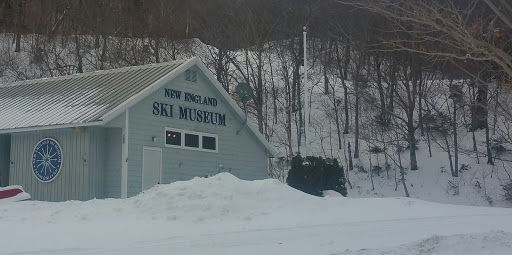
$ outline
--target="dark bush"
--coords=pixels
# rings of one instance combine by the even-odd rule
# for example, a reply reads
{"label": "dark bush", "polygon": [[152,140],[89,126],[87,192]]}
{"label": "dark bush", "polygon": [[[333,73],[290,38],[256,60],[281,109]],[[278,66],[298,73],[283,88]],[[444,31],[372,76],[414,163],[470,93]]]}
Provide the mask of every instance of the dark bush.
{"label": "dark bush", "polygon": [[505,185],[503,185],[504,195],[505,200],[510,201],[512,202],[512,182],[510,183],[509,183]]}
{"label": "dark bush", "polygon": [[347,195],[347,190],[345,186],[345,179],[343,167],[341,167],[336,159],[324,159],[321,157],[308,156],[304,160],[299,154],[292,159],[290,172],[288,172],[287,183],[292,187],[312,195],[318,196],[322,196],[322,192],[325,190],[333,190],[345,196]]}

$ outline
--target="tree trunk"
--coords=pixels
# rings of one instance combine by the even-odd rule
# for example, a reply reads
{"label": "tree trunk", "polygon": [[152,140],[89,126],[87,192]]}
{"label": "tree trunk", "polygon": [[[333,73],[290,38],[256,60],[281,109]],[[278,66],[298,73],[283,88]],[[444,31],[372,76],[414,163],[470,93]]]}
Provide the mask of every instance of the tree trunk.
{"label": "tree trunk", "polygon": [[154,52],[155,60],[156,63],[160,63],[160,59],[159,55],[160,51],[159,52],[160,46],[160,38],[156,38],[155,41],[154,50],[153,48]]}
{"label": "tree trunk", "polygon": [[21,50],[21,37],[22,27],[22,23],[24,23],[24,15],[23,8],[25,3],[23,2],[25,1],[19,1],[16,18],[16,26],[17,34],[16,32],[15,52],[19,53]]}
{"label": "tree trunk", "polygon": [[[285,83],[285,96],[286,124],[287,144],[288,149],[289,153],[289,159],[293,158],[294,154],[293,155],[292,140],[292,135],[291,106],[291,98],[290,83],[288,77],[284,77]],[[285,76],[287,76],[288,73],[286,69]]]}
{"label": "tree trunk", "polygon": [[458,151],[457,124],[457,108],[456,99],[454,98],[453,102],[454,106],[453,115],[453,128],[454,148],[454,177],[458,177],[458,169],[459,171],[458,164]]}
{"label": "tree trunk", "polygon": [[329,94],[329,80],[327,70],[327,68],[329,60],[329,55],[330,57],[329,51],[327,51],[327,44],[329,43],[322,40],[321,45],[320,52],[322,52],[323,56],[323,69],[324,89],[324,94],[327,95]]}
{"label": "tree trunk", "polygon": [[418,170],[417,160],[416,155],[416,148],[415,129],[413,122],[412,124],[412,119],[411,119],[408,124],[408,138],[410,157],[410,167],[412,171]]}
{"label": "tree trunk", "polygon": [[345,174],[347,181],[348,185],[349,184],[351,190],[353,188],[351,183],[350,180],[349,170],[352,170],[349,167],[349,165],[348,158],[350,158],[350,154],[347,158],[347,152],[345,144],[346,139],[344,139],[343,142],[343,154],[345,162]]}
{"label": "tree trunk", "polygon": [[449,143],[447,136],[447,134],[443,134],[443,137],[445,141],[446,146],[446,150],[449,160],[450,169],[451,173],[452,176],[455,177],[455,172],[454,168],[453,163],[451,152],[451,151]]}
{"label": "tree trunk", "polygon": [[19,53],[21,50],[21,33],[17,33],[16,36],[15,48],[15,52]]}
{"label": "tree trunk", "polygon": [[405,182],[405,172],[403,167],[401,165],[400,167],[401,181],[404,188],[405,193],[406,195],[406,197],[410,197],[410,194],[409,194],[407,186]]}
{"label": "tree trunk", "polygon": [[[487,97],[488,91],[486,85],[479,81],[478,80],[477,85],[478,88],[476,97],[475,103],[471,108],[472,117],[472,121],[471,130],[478,130],[482,129],[487,128],[487,124],[488,108],[487,110],[488,102]],[[481,79],[486,80],[485,77]]]}
{"label": "tree trunk", "polygon": [[296,112],[300,106],[300,90],[301,92],[300,85],[300,67],[303,62],[303,58],[302,60],[295,54],[294,47],[295,43],[293,39],[292,40],[290,45],[291,49],[292,55],[294,55],[294,64],[292,80],[292,84],[291,93],[292,99],[291,103],[292,107],[292,112]]}
{"label": "tree trunk", "polygon": [[358,58],[358,62],[356,64],[355,71],[353,79],[355,94],[355,129],[354,154],[354,158],[359,158],[359,134],[360,136],[359,127],[359,119],[360,96],[361,76],[361,70],[364,64],[364,61],[365,57],[364,57],[361,52]]}
{"label": "tree trunk", "polygon": [[104,64],[106,60],[106,56],[107,42],[107,36],[102,36],[103,41],[103,45],[101,54],[100,59],[100,70],[104,70]]}
{"label": "tree trunk", "polygon": [[[277,100],[277,88],[275,87],[274,74],[273,69],[272,62],[270,58],[270,53],[269,56],[269,63],[271,79],[272,90],[273,110],[273,123],[276,124],[278,123],[277,117],[278,119]],[[230,91],[228,90],[227,90],[228,92]]]}
{"label": "tree trunk", "polygon": [[476,155],[477,160],[477,164],[480,164],[480,161],[478,151],[476,140],[475,131],[472,131],[472,137],[473,145],[473,149]]}
{"label": "tree trunk", "polygon": [[359,84],[356,80],[355,85],[355,133],[354,158],[359,158],[359,98],[360,100],[359,91]]}
{"label": "tree trunk", "polygon": [[423,107],[422,103],[423,95],[423,86],[422,75],[420,78],[420,81],[418,85],[418,108],[419,106],[418,113],[418,123],[420,130],[420,134],[422,138],[423,136],[424,138],[425,134],[423,119]]}
{"label": "tree trunk", "polygon": [[100,47],[100,37],[99,35],[95,35],[94,38],[94,47],[95,49],[99,49]]}
{"label": "tree trunk", "polygon": [[498,80],[495,82],[497,83],[496,90],[495,103],[493,115],[493,135],[497,134],[496,133],[497,118],[497,114],[499,103],[499,95],[501,86],[500,85]]}
{"label": "tree trunk", "polygon": [[416,106],[416,99],[418,96],[418,87],[421,83],[422,78],[421,64],[419,56],[415,55],[410,57],[409,65],[411,66],[410,77],[405,74],[406,78],[403,84],[405,88],[407,98],[406,102],[407,122],[407,131],[409,147],[410,155],[410,167],[412,171],[418,170],[417,160],[416,153],[416,141],[415,134],[416,128],[414,124],[414,114]]}
{"label": "tree trunk", "polygon": [[347,44],[346,48],[345,46],[344,63],[343,68],[344,78],[342,81],[344,92],[344,99],[345,115],[345,119],[344,134],[348,134],[349,132],[349,122],[350,124],[349,111],[348,86],[347,87],[346,81],[348,78],[348,71],[350,63],[350,46]]}
{"label": "tree trunk", "polygon": [[263,110],[263,106],[264,102],[263,93],[262,67],[263,66],[262,55],[263,53],[261,47],[258,51],[257,75],[257,82],[255,94],[255,103],[257,115],[258,128],[261,134],[263,134],[264,121]]}
{"label": "tree trunk", "polygon": [[349,170],[353,170],[353,164],[351,152],[351,144],[352,143],[348,142],[348,150],[349,158],[348,156],[349,162]]}
{"label": "tree trunk", "polygon": [[[300,79],[300,72],[299,72],[301,64],[300,62],[296,62],[295,65],[294,81],[295,87],[295,95],[296,101],[297,103],[292,105],[296,106],[295,110],[298,111],[298,123],[296,124],[297,128],[297,143],[298,151],[300,154],[300,149],[304,132],[303,131],[304,123],[303,114],[302,99]],[[307,99],[305,99],[306,101],[307,103]]]}
{"label": "tree trunk", "polygon": [[380,102],[380,116],[383,125],[387,125],[388,124],[387,120],[388,120],[386,112],[386,101],[383,84],[382,81],[382,75],[381,66],[382,62],[377,54],[375,57],[375,69],[377,77],[376,76],[376,81],[379,94]]}
{"label": "tree trunk", "polygon": [[369,164],[369,174],[372,186],[372,191],[376,190],[375,189],[373,178],[373,167],[371,158],[371,154],[368,154],[369,162],[370,166]]}
{"label": "tree trunk", "polygon": [[293,69],[292,81],[291,92],[291,106],[292,112],[296,112],[298,108],[297,105],[297,100],[301,100],[297,98],[300,93],[298,93],[299,89],[300,89],[299,68],[296,63]]}
{"label": "tree trunk", "polygon": [[427,141],[428,145],[429,157],[433,158],[432,157],[432,153],[431,144],[430,133],[431,132],[427,131]]}
{"label": "tree trunk", "polygon": [[[396,153],[398,154],[399,163],[400,175],[401,182],[403,186],[406,196],[406,197],[410,197],[407,186],[405,180],[405,171],[403,166],[402,163],[400,152]],[[400,145],[397,145],[397,149],[399,146]],[[397,137],[398,139],[398,134]]]}
{"label": "tree trunk", "polygon": [[386,121],[390,122],[391,120],[391,115],[394,111],[394,102],[395,98],[394,97],[397,84],[396,73],[396,60],[392,60],[390,68],[389,79],[390,84],[389,85],[389,99],[387,107],[388,107],[388,112],[387,117],[388,115],[388,120]]}
{"label": "tree trunk", "polygon": [[78,69],[78,73],[83,73],[83,64],[82,57],[80,51],[80,39],[78,34],[75,34],[76,52],[77,59],[78,65],[77,63]]}
{"label": "tree trunk", "polygon": [[335,89],[333,85],[332,87],[332,90],[333,106],[335,114],[335,120],[336,124],[338,140],[338,149],[341,150],[342,148],[342,143],[340,126],[339,115],[338,110],[337,101],[335,93]]}
{"label": "tree trunk", "polygon": [[225,69],[225,67],[223,63],[225,61],[223,61],[225,57],[225,50],[224,50],[220,48],[219,47],[217,55],[216,68],[216,75],[217,81],[222,84],[225,90],[229,93],[229,84],[226,84],[223,80],[223,76]]}
{"label": "tree trunk", "polygon": [[490,142],[489,128],[488,124],[485,128],[486,138],[486,143],[487,155],[488,161],[487,159],[487,164],[492,165],[494,165],[492,154]]}
{"label": "tree trunk", "polygon": [[345,116],[344,129],[343,134],[348,134],[349,132],[349,124],[348,91],[348,87],[345,81],[346,81],[348,73],[348,68],[350,57],[349,59],[350,49],[349,45],[345,46],[345,52],[343,64],[342,66],[342,59],[339,52],[339,49],[338,42],[335,47],[337,63],[339,73],[343,88],[344,94],[344,108]]}
{"label": "tree trunk", "polygon": [[342,81],[344,93],[344,104],[345,118],[344,129],[343,134],[349,134],[349,124],[350,120],[349,115],[349,110],[348,103],[349,105],[348,95],[348,88],[345,82],[346,81]]}

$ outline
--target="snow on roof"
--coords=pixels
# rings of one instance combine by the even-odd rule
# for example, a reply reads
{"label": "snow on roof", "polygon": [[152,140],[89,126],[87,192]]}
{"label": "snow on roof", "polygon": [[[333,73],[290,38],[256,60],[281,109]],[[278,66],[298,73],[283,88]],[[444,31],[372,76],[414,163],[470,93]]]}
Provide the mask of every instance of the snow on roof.
{"label": "snow on roof", "polygon": [[18,130],[24,128],[31,128],[66,125],[77,125],[97,122],[101,122],[111,112],[125,102],[140,93],[165,76],[185,63],[187,61],[175,61],[163,63],[131,67],[51,78],[24,81],[0,85],[0,130],[5,132]]}

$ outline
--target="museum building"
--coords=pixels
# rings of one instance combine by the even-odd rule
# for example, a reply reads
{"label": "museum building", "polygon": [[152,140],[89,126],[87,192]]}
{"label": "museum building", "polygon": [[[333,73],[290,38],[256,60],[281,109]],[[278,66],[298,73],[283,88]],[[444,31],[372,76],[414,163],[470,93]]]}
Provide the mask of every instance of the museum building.
{"label": "museum building", "polygon": [[255,125],[246,119],[245,113],[219,83],[198,57],[186,60],[131,67],[51,78],[32,80],[0,85],[0,186],[19,185],[36,200],[49,201],[86,200],[97,198],[124,198],[133,196],[156,185],[208,176],[223,172],[229,172],[241,179],[251,180],[267,178],[270,157],[274,156],[276,152],[260,133]]}

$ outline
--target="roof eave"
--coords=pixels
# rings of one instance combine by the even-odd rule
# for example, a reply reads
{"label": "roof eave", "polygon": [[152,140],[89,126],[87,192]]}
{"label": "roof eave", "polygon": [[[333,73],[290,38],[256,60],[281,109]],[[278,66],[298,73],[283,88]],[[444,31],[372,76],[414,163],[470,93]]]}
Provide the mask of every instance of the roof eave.
{"label": "roof eave", "polygon": [[104,122],[102,121],[92,121],[94,122],[78,123],[64,124],[56,125],[40,126],[26,127],[20,128],[6,129],[0,130],[0,134],[6,134],[24,132],[38,131],[47,130],[57,129],[70,128],[83,127],[96,126],[100,126],[104,124]]}

